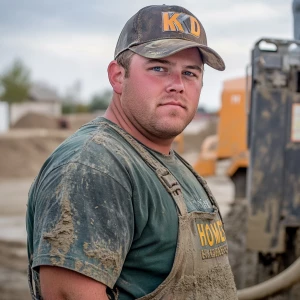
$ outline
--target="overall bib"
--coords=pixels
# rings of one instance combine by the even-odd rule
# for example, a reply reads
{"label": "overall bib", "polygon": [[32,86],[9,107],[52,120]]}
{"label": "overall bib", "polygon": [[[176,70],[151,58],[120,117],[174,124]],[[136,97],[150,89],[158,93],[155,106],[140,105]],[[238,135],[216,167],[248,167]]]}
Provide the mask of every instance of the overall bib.
{"label": "overall bib", "polygon": [[233,300],[238,299],[234,279],[228,259],[228,248],[222,220],[217,203],[207,185],[206,181],[199,176],[186,161],[177,154],[176,155],[182,162],[195,176],[206,192],[215,210],[211,213],[198,211],[188,213],[181,189],[180,185],[172,174],[142,146],[128,134],[116,126],[109,124],[115,130],[128,141],[148,165],[155,173],[163,185],[174,200],[177,208],[179,223],[178,235],[176,252],[172,270],[168,276],[153,292],[138,299],[139,300],[209,300]]}

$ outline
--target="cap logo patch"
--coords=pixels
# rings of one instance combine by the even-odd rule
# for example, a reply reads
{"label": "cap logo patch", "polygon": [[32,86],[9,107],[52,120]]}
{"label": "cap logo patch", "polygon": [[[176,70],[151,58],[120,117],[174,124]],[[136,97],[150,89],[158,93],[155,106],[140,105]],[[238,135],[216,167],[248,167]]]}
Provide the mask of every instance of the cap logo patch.
{"label": "cap logo patch", "polygon": [[193,35],[197,37],[199,37],[201,32],[200,25],[196,18],[192,16],[183,13],[167,12],[163,12],[162,15],[163,31],[178,31]]}

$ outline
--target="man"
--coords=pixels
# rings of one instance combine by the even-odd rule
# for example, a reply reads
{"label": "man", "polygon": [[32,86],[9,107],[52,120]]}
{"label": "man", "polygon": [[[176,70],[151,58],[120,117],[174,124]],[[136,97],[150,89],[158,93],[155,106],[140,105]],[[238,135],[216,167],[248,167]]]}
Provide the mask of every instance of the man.
{"label": "man", "polygon": [[228,250],[222,221],[217,205],[204,180],[198,177],[187,163],[171,149],[172,140],[185,128],[195,115],[203,82],[203,63],[219,70],[225,70],[224,62],[218,54],[207,46],[206,35],[201,23],[192,13],[181,7],[163,5],[144,7],[127,22],[120,35],[115,52],[115,60],[108,65],[108,76],[113,89],[112,101],[104,117],[97,118],[84,126],[57,148],[44,164],[30,191],[27,218],[30,286],[35,299],[75,299],[237,299],[234,282],[227,255]]}

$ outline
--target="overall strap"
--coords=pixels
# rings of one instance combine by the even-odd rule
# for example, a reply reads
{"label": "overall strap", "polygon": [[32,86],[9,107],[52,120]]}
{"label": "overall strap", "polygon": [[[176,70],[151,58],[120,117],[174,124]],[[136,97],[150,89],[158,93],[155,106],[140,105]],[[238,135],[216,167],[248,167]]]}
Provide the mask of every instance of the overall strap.
{"label": "overall strap", "polygon": [[222,223],[224,224],[222,216],[220,211],[219,206],[209,187],[208,186],[207,182],[199,175],[187,161],[176,152],[174,151],[175,154],[178,159],[191,171],[200,183],[204,189],[208,196],[211,202],[218,210]]}
{"label": "overall strap", "polygon": [[132,136],[116,125],[103,121],[101,121],[96,123],[99,124],[100,123],[107,125],[112,128],[120,134],[136,151],[142,158],[146,163],[155,173],[160,181],[167,191],[172,197],[174,200],[180,215],[187,215],[187,209],[184,201],[183,196],[182,190],[180,185],[176,179],[165,166],[164,166],[146,149],[133,138]]}

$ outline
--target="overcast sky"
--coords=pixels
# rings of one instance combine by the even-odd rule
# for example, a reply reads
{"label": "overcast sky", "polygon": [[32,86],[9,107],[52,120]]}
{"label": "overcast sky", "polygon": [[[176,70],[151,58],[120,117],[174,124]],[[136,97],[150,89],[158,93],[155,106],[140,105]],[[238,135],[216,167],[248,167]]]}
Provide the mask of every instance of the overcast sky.
{"label": "overcast sky", "polygon": [[226,70],[222,73],[206,67],[204,81],[204,87],[199,103],[211,109],[219,108],[223,80],[244,76],[246,66],[250,58],[250,51],[256,41],[262,37],[293,39],[293,27],[292,0],[175,0],[171,2],[140,0],[135,2],[120,0],[88,0],[84,1],[72,0],[0,0],[0,72],[7,68],[15,58],[20,58],[32,70],[32,79],[36,81],[43,81],[56,88],[61,95],[65,94],[67,89],[77,81],[81,81],[81,91],[80,96],[83,101],[87,101],[94,93],[110,87],[107,77],[106,67],[113,58],[114,49],[120,32],[126,21],[142,7],[153,4],[174,4],[184,6],[199,18],[205,29],[208,39],[208,45],[217,51],[223,58],[226,64]]}

